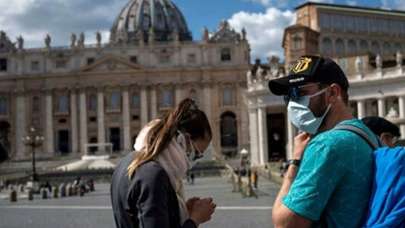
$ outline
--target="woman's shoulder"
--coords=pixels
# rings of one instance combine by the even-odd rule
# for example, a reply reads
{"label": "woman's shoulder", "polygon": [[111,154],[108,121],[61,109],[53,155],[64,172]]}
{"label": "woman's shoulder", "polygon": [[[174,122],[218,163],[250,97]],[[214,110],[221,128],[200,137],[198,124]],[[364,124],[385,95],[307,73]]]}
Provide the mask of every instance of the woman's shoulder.
{"label": "woman's shoulder", "polygon": [[138,167],[135,173],[134,178],[137,180],[141,180],[144,182],[168,182],[169,178],[166,172],[159,163],[153,160],[152,160],[145,163]]}

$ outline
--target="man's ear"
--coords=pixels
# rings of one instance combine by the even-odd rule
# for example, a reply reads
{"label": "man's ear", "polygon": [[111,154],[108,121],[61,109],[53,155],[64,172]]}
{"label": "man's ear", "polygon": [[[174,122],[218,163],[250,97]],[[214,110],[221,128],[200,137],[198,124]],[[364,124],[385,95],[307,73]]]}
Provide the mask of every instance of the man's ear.
{"label": "man's ear", "polygon": [[341,89],[339,85],[335,83],[334,83],[330,85],[330,96],[332,100],[330,101],[333,103],[337,101],[338,100],[342,100],[341,93]]}

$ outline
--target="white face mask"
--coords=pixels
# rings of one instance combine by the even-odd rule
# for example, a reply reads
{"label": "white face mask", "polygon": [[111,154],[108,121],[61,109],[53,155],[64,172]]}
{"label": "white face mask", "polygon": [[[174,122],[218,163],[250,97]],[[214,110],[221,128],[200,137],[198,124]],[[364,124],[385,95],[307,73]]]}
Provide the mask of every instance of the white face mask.
{"label": "white face mask", "polygon": [[[186,137],[182,132],[178,131],[178,135],[176,140],[179,145],[183,148],[185,154],[186,154],[189,165],[189,169],[190,169],[196,164],[198,159],[202,158],[204,152],[200,153],[199,153],[195,147],[193,142],[192,142],[190,138],[189,141],[190,142],[187,142]],[[187,149],[187,148],[190,148],[188,152]],[[191,144],[189,145],[187,145],[187,143]]]}
{"label": "white face mask", "polygon": [[290,120],[293,124],[295,126],[300,130],[306,132],[310,134],[316,134],[325,117],[329,111],[332,106],[329,104],[324,114],[320,117],[316,117],[313,113],[309,108],[310,99],[321,94],[326,92],[327,88],[326,88],[312,95],[306,96],[301,96],[298,100],[294,101],[295,100],[290,100],[288,104],[288,116]]}

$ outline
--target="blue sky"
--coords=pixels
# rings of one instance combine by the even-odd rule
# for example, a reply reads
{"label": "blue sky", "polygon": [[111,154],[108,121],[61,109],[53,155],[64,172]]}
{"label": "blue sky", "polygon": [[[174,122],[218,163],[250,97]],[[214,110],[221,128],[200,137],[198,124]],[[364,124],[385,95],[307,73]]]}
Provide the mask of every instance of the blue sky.
{"label": "blue sky", "polygon": [[[51,36],[53,46],[68,45],[71,33],[86,32],[86,43],[94,43],[96,31],[101,31],[103,35],[103,41],[108,42],[109,30],[116,16],[128,0],[0,0],[0,8],[2,12],[0,16],[0,30],[4,30],[14,42],[21,33],[24,37],[26,47],[38,47],[43,46],[43,39],[48,32]],[[221,20],[228,20],[233,27],[239,32],[244,26],[248,33],[248,38],[252,48],[252,58],[265,58],[271,55],[278,55],[282,57],[281,41],[284,28],[294,23],[294,8],[307,1],[303,0],[172,0],[180,8],[184,15],[195,40],[200,40],[203,27],[207,26],[211,32],[215,31]],[[353,5],[401,10],[405,10],[405,0],[315,0],[319,2],[334,3],[348,5]]]}

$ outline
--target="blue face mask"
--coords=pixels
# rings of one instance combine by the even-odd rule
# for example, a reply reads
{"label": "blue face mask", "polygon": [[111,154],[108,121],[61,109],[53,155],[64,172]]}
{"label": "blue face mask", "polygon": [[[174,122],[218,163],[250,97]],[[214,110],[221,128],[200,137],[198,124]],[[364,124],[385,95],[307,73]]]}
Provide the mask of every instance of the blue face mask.
{"label": "blue face mask", "polygon": [[325,117],[330,109],[331,105],[329,104],[324,114],[320,117],[316,117],[313,113],[309,108],[310,99],[323,93],[326,92],[326,88],[312,95],[306,96],[302,96],[295,100],[290,100],[288,103],[288,116],[290,120],[293,124],[295,126],[300,130],[306,132],[310,134],[316,134]]}

